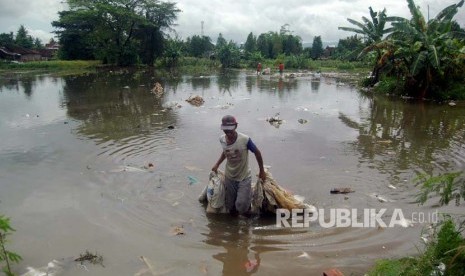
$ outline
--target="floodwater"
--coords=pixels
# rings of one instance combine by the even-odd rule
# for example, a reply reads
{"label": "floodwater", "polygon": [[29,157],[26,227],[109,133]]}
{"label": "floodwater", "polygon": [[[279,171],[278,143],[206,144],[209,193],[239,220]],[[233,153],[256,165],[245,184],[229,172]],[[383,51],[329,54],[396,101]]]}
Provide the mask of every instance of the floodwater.
{"label": "floodwater", "polygon": [[[24,258],[13,270],[19,274],[47,268],[59,275],[251,275],[321,275],[325,269],[336,267],[347,275],[362,275],[379,258],[401,257],[417,253],[422,247],[420,236],[435,212],[463,213],[463,207],[437,207],[437,196],[421,207],[414,202],[418,190],[413,181],[418,173],[440,173],[463,170],[465,163],[465,106],[436,105],[365,96],[352,87],[334,78],[305,76],[292,79],[255,75],[250,72],[240,71],[210,76],[187,76],[172,78],[150,71],[134,71],[120,70],[60,77],[49,75],[0,77],[0,213],[9,217],[16,231],[10,237],[9,248]],[[196,199],[207,182],[209,172],[221,153],[219,141],[221,117],[226,114],[236,115],[239,125],[238,130],[249,135],[261,151],[266,164],[279,184],[324,211],[328,219],[332,208],[345,208],[362,221],[365,209],[387,209],[381,219],[388,225],[396,208],[401,210],[408,226],[382,227],[326,227],[314,221],[308,227],[277,228],[274,217],[256,219],[235,218],[228,215],[208,215]],[[103,266],[73,261],[87,251],[103,256]],[[184,100],[193,95],[201,95],[206,102],[200,107],[192,106]],[[347,195],[330,194],[331,189],[345,187],[356,191]],[[278,114],[283,124],[273,126],[265,120]],[[165,92],[158,96],[150,91],[158,81]],[[252,171],[257,171],[256,162],[251,154]]]}

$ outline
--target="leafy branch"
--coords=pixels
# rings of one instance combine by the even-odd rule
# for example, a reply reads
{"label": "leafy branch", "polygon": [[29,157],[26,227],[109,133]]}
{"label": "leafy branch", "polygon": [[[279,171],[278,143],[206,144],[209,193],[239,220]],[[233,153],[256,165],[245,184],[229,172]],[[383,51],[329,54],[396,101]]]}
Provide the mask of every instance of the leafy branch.
{"label": "leafy branch", "polygon": [[11,234],[11,232],[15,231],[10,225],[10,219],[4,216],[0,215],[0,263],[4,261],[6,265],[3,269],[4,273],[7,275],[14,275],[11,271],[10,263],[12,262],[17,263],[21,260],[22,260],[21,256],[13,252],[6,250],[5,244],[7,243],[7,236]]}
{"label": "leafy branch", "polygon": [[415,182],[417,182],[417,185],[421,185],[420,190],[421,190],[417,197],[417,202],[424,204],[428,199],[430,194],[433,193],[440,196],[439,204],[444,205],[448,205],[451,200],[456,199],[456,205],[460,205],[460,199],[465,200],[465,180],[461,177],[462,172],[453,172],[435,176],[431,176],[427,174],[420,174],[415,178]]}

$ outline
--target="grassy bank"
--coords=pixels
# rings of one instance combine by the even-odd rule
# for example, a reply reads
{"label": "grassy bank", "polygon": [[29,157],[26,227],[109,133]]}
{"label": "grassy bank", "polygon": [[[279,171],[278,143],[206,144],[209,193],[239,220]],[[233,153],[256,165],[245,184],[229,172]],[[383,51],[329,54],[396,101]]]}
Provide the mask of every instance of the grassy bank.
{"label": "grassy bank", "polygon": [[[275,59],[269,59],[260,61],[264,68],[270,68],[275,71],[280,61],[284,63],[286,71],[305,70],[327,72],[352,72],[356,73],[363,72],[369,72],[370,66],[362,62],[352,62],[337,60],[313,60],[306,58],[291,56],[285,56]],[[36,61],[16,63],[0,61],[0,73],[9,72],[17,72],[37,70],[37,71],[44,70],[56,71],[65,70],[90,69],[107,66],[102,65],[100,61],[86,60],[75,60],[71,61],[59,60],[53,60],[49,61]],[[221,65],[219,61],[206,58],[183,57],[179,59],[177,65],[174,69],[184,73],[195,74],[202,74],[213,73],[221,69]],[[242,60],[239,69],[246,69],[255,70],[257,65],[254,61]],[[162,60],[155,64],[155,68],[166,69]]]}
{"label": "grassy bank", "polygon": [[58,60],[53,60],[51,61],[36,61],[16,63],[0,61],[0,74],[4,75],[7,74],[21,73],[25,73],[32,72],[30,73],[45,72],[72,71],[89,70],[93,69],[101,65],[101,61],[94,61],[76,60],[72,61]]}
{"label": "grassy bank", "polygon": [[424,250],[417,256],[398,259],[386,260],[381,260],[377,262],[375,266],[367,275],[372,276],[396,276],[400,275],[409,276],[438,275],[450,276],[457,275],[465,275],[465,240],[462,236],[460,231],[456,229],[456,225],[452,219],[448,218],[442,224],[439,231],[433,233],[430,237]]}
{"label": "grassy bank", "polygon": [[[395,77],[391,77],[383,76],[380,80],[378,84],[373,87],[373,92],[380,94],[387,94],[394,95],[399,97],[408,96],[408,92],[405,87],[404,80]],[[454,100],[461,101],[465,101],[465,87],[462,83],[458,82],[454,82],[450,81],[441,91],[435,91],[431,93],[431,98],[435,100],[440,102]],[[361,85],[366,87],[368,82],[362,80]]]}

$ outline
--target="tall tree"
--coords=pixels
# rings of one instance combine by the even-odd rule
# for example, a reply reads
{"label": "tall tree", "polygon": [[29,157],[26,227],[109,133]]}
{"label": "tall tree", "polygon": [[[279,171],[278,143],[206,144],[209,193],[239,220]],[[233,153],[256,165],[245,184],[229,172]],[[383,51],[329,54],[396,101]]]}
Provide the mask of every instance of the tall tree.
{"label": "tall tree", "polygon": [[43,49],[44,47],[44,46],[39,38],[35,38],[34,41],[33,48],[36,49]]}
{"label": "tall tree", "polygon": [[268,34],[263,33],[258,36],[256,44],[257,46],[257,50],[261,53],[263,57],[268,58],[272,57],[271,56],[271,53],[269,45],[270,44],[269,41],[270,41],[269,36]]}
{"label": "tall tree", "polygon": [[140,58],[145,63],[151,65],[158,54],[162,53],[163,37],[163,31],[171,27],[179,11],[173,3],[150,0],[67,0],[69,10],[60,12],[58,21],[54,21],[52,25],[59,30],[55,31],[60,38],[60,42],[65,53],[73,54],[68,48],[74,48],[73,41],[79,42],[85,51],[89,50],[93,56],[106,62],[122,65],[134,64]]}
{"label": "tall tree", "polygon": [[218,49],[226,45],[227,45],[227,41],[226,40],[221,33],[219,33],[216,44],[216,48]]}
{"label": "tall tree", "polygon": [[14,43],[14,37],[13,32],[8,33],[10,34],[6,33],[1,33],[0,36],[0,46],[12,46]]}
{"label": "tall tree", "polygon": [[228,42],[230,43],[224,45],[219,48],[218,53],[218,57],[221,63],[223,68],[227,68],[236,67],[239,65],[240,57],[240,53],[238,48],[236,44],[232,41]]}
{"label": "tall tree", "polygon": [[176,36],[177,37],[167,39],[166,45],[164,48],[164,54],[165,64],[169,67],[175,67],[177,64],[180,58],[183,56],[184,44],[180,38]]}
{"label": "tall tree", "polygon": [[244,45],[244,49],[247,53],[251,53],[255,51],[256,51],[257,48],[256,43],[257,45],[257,40],[255,36],[254,36],[252,32],[247,36],[247,37],[246,41]]}
{"label": "tall tree", "polygon": [[21,47],[27,48],[30,49],[33,47],[33,38],[29,35],[27,31],[23,25],[20,25],[20,26],[16,34],[15,40],[15,44]]}
{"label": "tall tree", "polygon": [[322,41],[321,36],[315,36],[313,39],[313,41],[311,51],[311,58],[314,60],[319,59],[322,55],[324,51]]}
{"label": "tall tree", "polygon": [[210,51],[214,49],[214,46],[211,41],[211,38],[207,36],[201,36],[195,35],[190,38],[189,43],[190,41],[188,49],[189,55],[196,57],[200,57],[204,56]]}
{"label": "tall tree", "polygon": [[299,36],[289,35],[284,35],[283,37],[282,35],[283,43],[283,50],[286,55],[290,55],[292,54],[296,55],[300,54],[303,50],[302,45],[302,40]]}
{"label": "tall tree", "polygon": [[356,60],[358,56],[358,55],[362,50],[364,47],[362,40],[358,35],[353,35],[355,36],[350,36],[344,39],[340,39],[337,46],[336,53],[337,57],[341,59],[352,61]]}
{"label": "tall tree", "polygon": [[164,50],[165,44],[164,31],[171,30],[171,26],[173,25],[176,18],[176,15],[180,10],[176,8],[174,3],[166,2],[154,2],[148,1],[146,6],[145,17],[145,21],[136,27],[135,34],[136,32],[136,37],[140,42],[140,50],[139,48],[140,55],[144,64],[153,65],[155,59],[161,56]]}

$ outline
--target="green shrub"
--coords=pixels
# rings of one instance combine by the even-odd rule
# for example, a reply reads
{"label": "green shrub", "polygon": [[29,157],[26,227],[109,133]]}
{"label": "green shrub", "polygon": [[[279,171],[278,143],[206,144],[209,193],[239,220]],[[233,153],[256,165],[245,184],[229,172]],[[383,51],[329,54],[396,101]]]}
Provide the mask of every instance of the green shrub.
{"label": "green shrub", "polygon": [[5,261],[5,265],[2,269],[6,275],[14,275],[11,271],[10,263],[13,262],[18,263],[22,258],[17,254],[13,252],[7,250],[5,245],[6,245],[8,241],[7,236],[8,236],[12,233],[11,232],[15,231],[10,225],[10,219],[1,215],[0,216],[0,265]]}
{"label": "green shrub", "polygon": [[[376,93],[387,94],[393,94],[400,95],[403,91],[403,82],[394,77],[385,77],[382,79],[375,85],[374,90]],[[367,78],[367,82],[371,79]]]}
{"label": "green shrub", "polygon": [[371,276],[384,276],[397,275],[412,276],[435,275],[453,276],[458,275],[464,275],[465,271],[465,242],[452,219],[448,218],[442,222],[440,230],[436,235],[432,237],[432,241],[428,244],[423,253],[416,257],[388,260],[379,260],[373,268],[368,274]]}
{"label": "green shrub", "polygon": [[445,275],[464,275],[465,271],[465,244],[464,240],[461,235],[456,229],[455,223],[451,219],[447,219],[443,224],[437,236],[437,243],[434,248],[434,259],[438,260],[446,265],[446,271]]}

